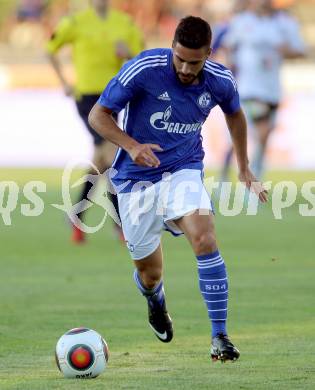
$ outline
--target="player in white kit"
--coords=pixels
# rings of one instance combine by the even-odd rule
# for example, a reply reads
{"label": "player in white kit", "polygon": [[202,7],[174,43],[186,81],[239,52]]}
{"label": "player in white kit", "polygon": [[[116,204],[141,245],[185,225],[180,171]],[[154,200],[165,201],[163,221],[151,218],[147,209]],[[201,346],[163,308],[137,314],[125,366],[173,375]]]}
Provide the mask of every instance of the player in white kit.
{"label": "player in white kit", "polygon": [[[283,59],[297,58],[304,55],[305,49],[300,33],[298,24],[293,17],[283,11],[278,11],[273,8],[271,0],[249,0],[247,9],[234,17],[231,21],[223,41],[223,46],[228,49],[229,57],[235,72],[239,92],[243,107],[250,123],[254,129],[255,143],[254,155],[251,168],[256,177],[260,178],[262,173],[264,156],[269,136],[275,125],[275,118],[281,97],[280,70]],[[230,161],[226,158],[224,172],[226,172]]]}

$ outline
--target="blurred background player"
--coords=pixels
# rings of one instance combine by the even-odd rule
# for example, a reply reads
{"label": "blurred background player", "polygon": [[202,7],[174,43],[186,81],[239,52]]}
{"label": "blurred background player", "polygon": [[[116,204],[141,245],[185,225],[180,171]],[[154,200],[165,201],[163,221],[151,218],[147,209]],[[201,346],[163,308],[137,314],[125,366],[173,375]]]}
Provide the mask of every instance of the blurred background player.
{"label": "blurred background player", "polygon": [[[286,12],[275,8],[271,0],[250,0],[242,5],[245,9],[234,17],[217,38],[216,45],[217,50],[221,45],[227,50],[227,61],[235,72],[242,103],[254,133],[254,154],[252,160],[252,171],[257,178],[261,178],[265,153],[268,139],[275,125],[276,114],[279,106],[281,96],[280,75],[280,69],[283,59],[289,59],[302,57],[306,51],[300,34],[299,27],[295,19]],[[227,180],[228,171],[234,151],[230,147],[226,154],[221,175],[221,181]]]}
{"label": "blurred background player", "polygon": [[[91,0],[89,8],[61,20],[47,45],[50,61],[63,87],[65,94],[74,97],[79,115],[93,138],[94,150],[93,163],[101,174],[110,167],[116,152],[116,146],[100,137],[88,124],[88,114],[106,85],[121,67],[124,61],[131,58],[143,49],[143,41],[141,32],[135,25],[127,14],[109,7],[109,0]],[[74,88],[67,80],[57,53],[65,45],[71,45],[73,50],[73,60],[76,76],[76,84]],[[79,200],[83,206],[77,215],[82,220],[84,212],[84,201],[91,197],[93,183],[87,179],[83,186]],[[73,225],[72,241],[79,243],[85,241],[84,233],[79,226]],[[117,196],[109,193],[108,194],[118,213],[118,207]],[[115,227],[121,239],[121,229],[116,225]],[[98,174],[94,170],[90,169],[89,174]]]}

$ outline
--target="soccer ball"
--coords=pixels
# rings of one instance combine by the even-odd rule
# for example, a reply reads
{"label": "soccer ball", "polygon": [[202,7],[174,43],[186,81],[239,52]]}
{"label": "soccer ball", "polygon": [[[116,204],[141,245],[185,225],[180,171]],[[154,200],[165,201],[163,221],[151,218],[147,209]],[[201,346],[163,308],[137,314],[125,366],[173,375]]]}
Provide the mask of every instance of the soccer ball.
{"label": "soccer ball", "polygon": [[59,369],[64,375],[67,378],[94,378],[101,374],[105,370],[108,361],[109,351],[106,343],[102,336],[95,331],[90,329],[81,327],[72,329],[65,333],[57,342],[55,354],[56,362]]}

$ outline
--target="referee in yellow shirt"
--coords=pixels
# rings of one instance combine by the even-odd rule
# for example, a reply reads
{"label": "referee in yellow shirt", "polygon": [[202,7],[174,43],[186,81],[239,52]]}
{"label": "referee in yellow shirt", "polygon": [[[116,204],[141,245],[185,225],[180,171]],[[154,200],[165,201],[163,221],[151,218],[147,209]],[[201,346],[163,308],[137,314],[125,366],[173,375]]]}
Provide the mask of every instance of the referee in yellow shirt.
{"label": "referee in yellow shirt", "polygon": [[[61,20],[47,45],[50,60],[66,94],[74,96],[79,114],[93,138],[95,148],[93,162],[101,173],[111,166],[116,150],[116,146],[100,137],[88,124],[88,114],[107,84],[120,69],[124,61],[138,54],[143,48],[142,34],[132,21],[128,15],[120,11],[109,8],[107,0],[90,0],[90,8]],[[71,45],[73,50],[73,61],[76,74],[76,85],[73,89],[64,75],[62,67],[56,54],[60,48],[67,44]],[[85,240],[83,231],[77,226],[73,226],[73,241],[79,243]],[[87,180],[84,185],[79,201],[86,200],[89,192],[94,185]],[[117,196],[109,194],[113,203],[118,212]],[[79,212],[78,217],[82,220],[83,212]],[[92,170],[89,174],[96,174]]]}

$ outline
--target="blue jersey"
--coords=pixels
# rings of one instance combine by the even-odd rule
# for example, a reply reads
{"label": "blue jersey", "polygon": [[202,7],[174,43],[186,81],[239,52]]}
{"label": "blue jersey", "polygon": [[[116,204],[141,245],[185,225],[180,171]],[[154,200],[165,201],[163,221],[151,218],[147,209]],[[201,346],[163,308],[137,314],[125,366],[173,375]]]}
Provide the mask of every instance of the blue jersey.
{"label": "blue jersey", "polygon": [[121,149],[117,153],[113,166],[118,172],[113,179],[114,184],[120,184],[126,180],[158,182],[165,172],[173,173],[181,169],[198,169],[202,170],[204,153],[202,145],[201,129],[212,108],[219,104],[224,113],[231,114],[240,109],[239,97],[234,78],[230,70],[219,64],[207,60],[203,69],[198,85],[184,85],[178,79],[173,64],[173,55],[171,49],[153,49],[145,51],[125,64],[117,75],[109,83],[99,99],[99,104],[112,110],[118,112],[125,108],[124,131],[140,143],[152,143],[160,145],[163,151],[159,152],[154,151],[161,163],[159,167],[155,168],[138,166],[134,163],[127,152]]}

